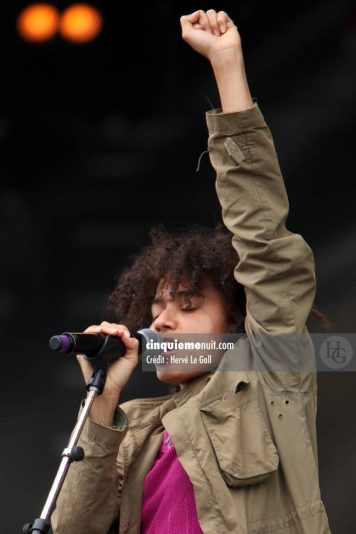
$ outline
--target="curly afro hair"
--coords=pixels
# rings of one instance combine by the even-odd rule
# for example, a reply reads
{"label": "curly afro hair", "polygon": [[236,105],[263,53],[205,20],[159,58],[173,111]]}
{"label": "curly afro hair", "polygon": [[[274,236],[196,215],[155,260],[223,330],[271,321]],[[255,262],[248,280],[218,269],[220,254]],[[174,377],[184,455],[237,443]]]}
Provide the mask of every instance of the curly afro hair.
{"label": "curly afro hair", "polygon": [[[181,282],[189,282],[191,292],[202,290],[207,279],[212,283],[213,287],[220,292],[226,303],[227,313],[232,325],[230,332],[243,333],[246,313],[246,299],[244,287],[234,279],[234,269],[239,261],[238,255],[231,243],[232,235],[220,222],[214,229],[194,226],[187,230],[176,232],[169,232],[161,225],[152,229],[150,233],[151,243],[142,249],[140,253],[133,257],[131,266],[125,269],[118,279],[116,287],[108,299],[107,310],[114,319],[126,325],[132,331],[148,326],[152,323],[151,305],[156,293],[158,283],[163,280],[170,285],[173,296]],[[333,325],[317,307],[313,306],[310,313],[317,321],[324,331],[332,331]]]}
{"label": "curly afro hair", "polygon": [[232,235],[222,224],[218,224],[214,229],[194,226],[189,229],[176,232],[169,232],[162,226],[155,227],[150,232],[151,243],[133,258],[131,266],[125,269],[118,279],[116,287],[108,299],[107,309],[114,318],[119,322],[125,323],[130,330],[135,330],[150,325],[152,321],[151,306],[158,284],[162,279],[171,286],[171,290],[173,294],[177,291],[180,283],[189,281],[191,292],[202,290],[206,279],[221,293],[226,303],[228,316],[234,326],[232,330],[236,332],[244,332],[244,322],[246,310],[246,300],[244,288],[234,278],[234,269],[239,260],[238,256],[231,243]]}

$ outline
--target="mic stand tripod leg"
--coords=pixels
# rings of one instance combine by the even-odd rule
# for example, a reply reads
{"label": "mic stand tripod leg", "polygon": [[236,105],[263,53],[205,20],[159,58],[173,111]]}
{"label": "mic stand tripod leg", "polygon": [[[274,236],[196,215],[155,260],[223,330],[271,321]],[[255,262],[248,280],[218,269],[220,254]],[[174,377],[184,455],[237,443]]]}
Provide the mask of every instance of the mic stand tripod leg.
{"label": "mic stand tripod leg", "polygon": [[106,378],[106,368],[97,367],[87,384],[88,395],[82,411],[73,431],[67,447],[62,451],[62,459],[58,470],[40,517],[36,519],[33,523],[27,524],[23,527],[23,533],[48,533],[50,526],[50,518],[54,510],[57,499],[69,469],[70,465],[73,461],[81,461],[84,457],[84,452],[82,448],[77,446],[77,444],[90,410],[96,396],[101,394],[105,386]]}

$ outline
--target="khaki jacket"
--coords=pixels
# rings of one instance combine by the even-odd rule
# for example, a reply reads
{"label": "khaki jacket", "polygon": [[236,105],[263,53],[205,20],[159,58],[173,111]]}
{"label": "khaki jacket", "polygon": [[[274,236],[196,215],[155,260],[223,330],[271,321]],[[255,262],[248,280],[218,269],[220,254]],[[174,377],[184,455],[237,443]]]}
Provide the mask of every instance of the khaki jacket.
{"label": "khaki jacket", "polygon": [[239,338],[234,349],[226,352],[217,371],[197,379],[187,388],[172,395],[157,398],[133,400],[120,405],[116,427],[106,428],[88,419],[79,443],[85,450],[85,460],[71,466],[52,519],[54,534],[105,534],[110,531],[122,534],[138,534],[140,530],[141,504],[144,479],[158,453],[164,428],[168,430],[180,460],[193,485],[199,521],[204,534],[230,533],[243,534],[325,534],[331,533],[319,490],[316,430],[317,388],[313,347],[305,325],[315,294],[314,262],[312,252],[301,236],[288,231],[285,226],[288,209],[288,202],[271,135],[256,103],[252,109],[226,114],[217,109],[207,112],[210,158],[217,175],[216,187],[224,222],[234,235],[233,244],[240,258],[235,270],[236,280],[245,286],[247,300],[246,333]]}

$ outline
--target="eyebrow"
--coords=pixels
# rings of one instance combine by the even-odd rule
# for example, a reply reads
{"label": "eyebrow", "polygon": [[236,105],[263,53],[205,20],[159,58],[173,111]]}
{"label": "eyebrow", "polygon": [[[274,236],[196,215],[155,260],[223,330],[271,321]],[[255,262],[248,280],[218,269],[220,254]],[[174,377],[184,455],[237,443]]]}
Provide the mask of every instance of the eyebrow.
{"label": "eyebrow", "polygon": [[[182,290],[178,291],[175,293],[175,297],[177,297],[182,296],[180,295],[187,296],[202,295],[202,292],[198,290],[186,289],[188,290]],[[166,300],[161,297],[155,297],[152,302],[152,305],[165,303],[163,302]],[[171,299],[174,300],[174,298]]]}

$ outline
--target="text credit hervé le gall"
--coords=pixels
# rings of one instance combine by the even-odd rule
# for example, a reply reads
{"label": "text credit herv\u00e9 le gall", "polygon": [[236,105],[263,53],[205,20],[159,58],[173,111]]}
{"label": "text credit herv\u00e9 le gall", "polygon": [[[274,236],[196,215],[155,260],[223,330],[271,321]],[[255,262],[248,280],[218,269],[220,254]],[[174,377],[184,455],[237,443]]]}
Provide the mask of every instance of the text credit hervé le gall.
{"label": "text credit herv\u00e9 le gall", "polygon": [[162,341],[156,341],[151,339],[146,342],[145,349],[142,355],[143,370],[154,370],[161,367],[171,367],[177,370],[200,370],[201,368],[209,370],[215,368],[222,357],[223,353],[234,348],[234,341],[223,339],[222,333],[213,338],[211,334],[176,334],[170,337],[162,336]]}

